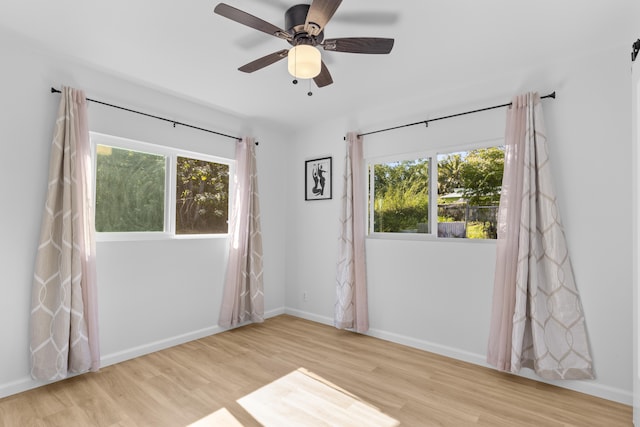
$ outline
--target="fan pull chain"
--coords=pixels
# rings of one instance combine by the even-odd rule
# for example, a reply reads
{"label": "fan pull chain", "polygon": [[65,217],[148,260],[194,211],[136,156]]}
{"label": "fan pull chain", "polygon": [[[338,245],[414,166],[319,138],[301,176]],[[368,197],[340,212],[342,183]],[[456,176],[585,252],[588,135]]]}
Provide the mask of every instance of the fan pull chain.
{"label": "fan pull chain", "polygon": [[[311,79],[307,79],[309,83],[309,89],[307,93],[308,96],[312,96],[313,94],[311,90]],[[294,58],[295,62],[294,63],[294,75],[297,75],[297,58]],[[294,78],[292,82],[295,85],[299,84],[298,83],[298,79],[296,78]],[[297,55],[297,51],[294,51],[294,55],[298,56]]]}
{"label": "fan pull chain", "polygon": [[[294,75],[298,76],[297,69],[297,50],[294,50]],[[297,85],[298,81],[297,78],[298,77],[294,78],[293,83],[295,85]]]}

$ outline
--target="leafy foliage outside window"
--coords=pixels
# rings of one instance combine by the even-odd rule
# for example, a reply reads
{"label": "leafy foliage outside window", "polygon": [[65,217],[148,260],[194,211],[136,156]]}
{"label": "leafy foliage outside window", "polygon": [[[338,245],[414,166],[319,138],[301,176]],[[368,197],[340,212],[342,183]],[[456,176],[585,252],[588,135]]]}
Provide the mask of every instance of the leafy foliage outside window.
{"label": "leafy foliage outside window", "polygon": [[[95,161],[96,167],[95,190],[95,217],[96,231],[104,233],[104,239],[155,238],[164,235],[226,234],[228,230],[229,190],[230,164],[206,155],[186,156],[185,152],[170,148],[95,134]],[[145,237],[133,233],[147,233]],[[175,175],[170,180],[169,171]]]}
{"label": "leafy foliage outside window", "polygon": [[499,202],[504,164],[504,147],[490,147],[437,155],[437,187],[438,209],[437,223],[430,218],[429,198],[431,157],[427,157],[406,161],[372,164],[372,171],[374,199],[373,204],[373,232],[398,232],[429,233],[436,224],[439,237],[455,237],[489,239],[496,239],[497,209]]}
{"label": "leafy foliage outside window", "polygon": [[[456,232],[439,225],[439,235],[443,237],[462,237],[478,239],[497,239],[497,215],[504,168],[504,147],[499,147],[480,148],[465,152],[459,152],[438,155],[438,219],[439,223],[450,222],[457,222],[462,231],[460,235],[446,235]],[[446,197],[451,194],[455,197]]]}
{"label": "leafy foliage outside window", "polygon": [[429,215],[429,158],[420,158],[410,161],[406,161],[375,164],[373,168],[374,172],[374,192],[375,196],[374,205],[374,232],[394,232],[411,231],[418,232],[418,224],[427,224]]}
{"label": "leafy foliage outside window", "polygon": [[463,198],[471,205],[497,205],[499,201],[504,167],[504,149],[500,147],[490,147],[488,148],[475,149],[467,152],[460,152],[438,155],[438,194],[442,195],[453,192],[457,189],[461,189]]}
{"label": "leafy foliage outside window", "polygon": [[227,233],[228,209],[229,165],[182,157],[177,157],[176,199],[176,234]]}
{"label": "leafy foliage outside window", "polygon": [[103,145],[98,145],[96,151],[96,193],[95,226],[97,231],[106,232],[164,231],[165,184],[165,168],[166,160],[165,156],[124,149]]}

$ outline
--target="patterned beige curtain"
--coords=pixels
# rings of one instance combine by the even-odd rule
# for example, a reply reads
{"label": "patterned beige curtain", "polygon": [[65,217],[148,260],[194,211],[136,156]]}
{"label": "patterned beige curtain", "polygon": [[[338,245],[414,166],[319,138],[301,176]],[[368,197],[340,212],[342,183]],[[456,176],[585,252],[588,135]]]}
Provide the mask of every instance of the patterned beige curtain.
{"label": "patterned beige curtain", "polygon": [[236,164],[234,205],[230,222],[230,250],[221,309],[219,319],[219,325],[226,327],[236,326],[246,321],[259,322],[264,321],[264,307],[262,249],[262,244],[258,187],[255,148],[255,140],[251,138],[245,138],[236,145]]}
{"label": "patterned beige curtain", "polygon": [[547,140],[540,99],[538,93],[529,93],[515,97],[507,114],[507,124],[505,140],[505,167],[498,219],[497,256],[492,315],[487,361],[499,369],[516,373],[523,367],[531,368],[541,377],[547,379],[590,379],[594,377],[589,345],[580,297],[574,278],[552,181]]}
{"label": "patterned beige curtain", "polygon": [[42,219],[40,240],[36,258],[32,295],[30,332],[31,376],[39,380],[53,380],[65,378],[69,372],[78,373],[99,369],[99,349],[94,231],[91,194],[91,161],[85,97],[82,91],[63,87],[50,158],[47,199]]}
{"label": "patterned beige curtain", "polygon": [[346,148],[344,181],[340,222],[341,230],[337,267],[337,295],[334,314],[334,323],[337,328],[344,329],[351,329],[361,333],[366,332],[369,328],[367,284],[366,280],[365,237],[366,226],[365,221],[365,190],[366,186],[363,180],[363,139],[354,132],[348,132],[346,139]]}

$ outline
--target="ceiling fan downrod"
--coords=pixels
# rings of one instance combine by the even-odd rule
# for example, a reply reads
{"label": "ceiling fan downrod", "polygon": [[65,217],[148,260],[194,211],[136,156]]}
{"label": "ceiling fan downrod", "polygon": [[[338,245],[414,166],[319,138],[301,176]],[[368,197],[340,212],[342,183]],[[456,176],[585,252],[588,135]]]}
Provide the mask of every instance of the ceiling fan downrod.
{"label": "ceiling fan downrod", "polygon": [[[297,52],[306,52],[304,62],[306,69],[303,73],[303,77],[310,76],[318,87],[324,87],[332,84],[334,79],[319,54],[320,49],[327,51],[363,54],[387,54],[391,52],[394,42],[393,38],[361,37],[352,37],[328,39],[324,40],[324,29],[342,2],[342,0],[312,0],[310,4],[300,4],[290,7],[285,13],[285,29],[279,27],[241,10],[224,3],[219,3],[214,9],[215,13],[239,23],[288,42],[293,48],[289,49],[283,49],[266,55],[237,68],[241,72],[251,73],[289,57],[291,49]],[[289,71],[297,78],[302,77],[298,73]],[[317,49],[307,49],[308,45]],[[308,96],[312,95],[310,90]],[[292,81],[296,84],[297,80]]]}

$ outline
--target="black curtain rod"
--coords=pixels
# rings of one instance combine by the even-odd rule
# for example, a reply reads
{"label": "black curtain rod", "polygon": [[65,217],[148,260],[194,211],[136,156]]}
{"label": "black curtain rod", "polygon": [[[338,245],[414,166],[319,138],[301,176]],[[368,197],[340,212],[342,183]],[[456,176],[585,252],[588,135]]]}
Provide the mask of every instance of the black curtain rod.
{"label": "black curtain rod", "polygon": [[[388,128],[364,133],[358,135],[359,137],[388,131],[406,127],[422,124],[426,126],[431,122],[447,119],[464,115],[490,110],[504,107],[511,106],[511,103],[503,104],[474,110],[450,115],[421,121],[398,126]],[[541,97],[541,99],[547,98],[551,98],[555,99],[556,95],[555,91],[547,95]]]}
{"label": "black curtain rod", "polygon": [[[173,126],[179,125],[198,130],[222,136],[240,141],[242,138],[230,135],[225,134],[215,131],[195,126],[188,124],[165,118],[134,110],[116,105],[93,99],[85,98],[89,101],[103,105],[122,110],[145,116],[168,122],[173,124]],[[51,87],[51,93],[61,93],[61,91]],[[258,145],[258,142],[255,143]]]}

